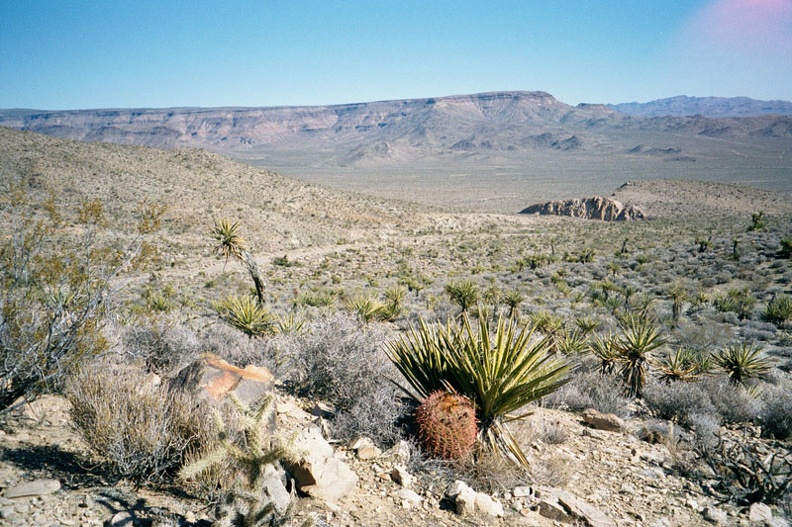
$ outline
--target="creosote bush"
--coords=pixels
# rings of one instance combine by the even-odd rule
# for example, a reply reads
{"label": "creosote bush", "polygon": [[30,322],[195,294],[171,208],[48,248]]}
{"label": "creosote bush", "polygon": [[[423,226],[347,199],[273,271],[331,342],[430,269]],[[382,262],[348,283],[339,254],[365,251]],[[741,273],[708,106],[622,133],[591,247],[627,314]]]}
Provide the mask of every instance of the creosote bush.
{"label": "creosote bush", "polygon": [[66,395],[71,405],[70,416],[72,425],[96,457],[105,462],[109,473],[118,478],[126,478],[138,483],[162,481],[173,477],[191,453],[211,442],[210,422],[206,418],[207,411],[187,394],[170,390],[136,367],[99,363],[87,367],[69,379],[66,388]]}

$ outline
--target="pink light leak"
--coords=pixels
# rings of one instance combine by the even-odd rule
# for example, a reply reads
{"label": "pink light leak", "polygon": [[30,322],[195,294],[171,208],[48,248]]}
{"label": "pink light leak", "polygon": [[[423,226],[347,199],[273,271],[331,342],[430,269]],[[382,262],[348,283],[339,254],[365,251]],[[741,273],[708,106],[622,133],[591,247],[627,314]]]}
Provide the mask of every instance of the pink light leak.
{"label": "pink light leak", "polygon": [[714,0],[703,8],[694,19],[691,28],[697,35],[711,45],[724,45],[736,50],[749,51],[760,51],[775,48],[792,48],[792,0]]}

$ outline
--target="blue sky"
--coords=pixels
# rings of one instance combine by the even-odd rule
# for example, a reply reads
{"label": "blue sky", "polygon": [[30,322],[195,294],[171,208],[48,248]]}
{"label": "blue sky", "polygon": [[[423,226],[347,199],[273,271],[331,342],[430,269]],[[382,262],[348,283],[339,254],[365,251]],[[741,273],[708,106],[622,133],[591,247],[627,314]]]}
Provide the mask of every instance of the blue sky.
{"label": "blue sky", "polygon": [[315,105],[440,96],[501,90],[542,90],[567,103],[644,101],[678,95],[703,96],[747,96],[758,99],[792,100],[792,0],[658,0],[384,1],[284,0],[280,1],[74,0],[0,0],[0,108],[70,109],[142,107]]}

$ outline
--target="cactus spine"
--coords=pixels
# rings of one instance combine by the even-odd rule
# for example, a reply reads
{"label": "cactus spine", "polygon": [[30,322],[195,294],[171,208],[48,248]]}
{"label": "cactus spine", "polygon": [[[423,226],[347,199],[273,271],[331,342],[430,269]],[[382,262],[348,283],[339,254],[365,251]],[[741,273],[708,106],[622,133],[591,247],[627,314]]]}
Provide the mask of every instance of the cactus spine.
{"label": "cactus spine", "polygon": [[416,411],[416,420],[420,440],[426,450],[433,455],[446,459],[457,459],[469,456],[473,451],[476,444],[478,431],[474,405],[467,397],[442,391],[436,391],[423,401]]}

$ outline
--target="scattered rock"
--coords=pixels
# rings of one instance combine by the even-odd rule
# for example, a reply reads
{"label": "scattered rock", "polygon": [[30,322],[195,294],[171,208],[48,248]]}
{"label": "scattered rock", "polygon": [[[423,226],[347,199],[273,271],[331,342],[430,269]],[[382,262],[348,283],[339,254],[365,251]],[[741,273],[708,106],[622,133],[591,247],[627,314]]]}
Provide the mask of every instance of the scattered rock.
{"label": "scattered rock", "polygon": [[705,507],[702,512],[704,519],[708,521],[717,525],[722,525],[728,523],[728,514],[721,509],[713,507]]}
{"label": "scattered rock", "polygon": [[397,465],[391,470],[390,475],[391,479],[402,487],[405,488],[411,488],[413,481],[413,476],[409,473],[405,467],[401,465]]}
{"label": "scattered rock", "polygon": [[311,427],[301,432],[295,441],[294,447],[302,456],[297,463],[287,463],[286,468],[295,478],[299,490],[313,497],[330,501],[334,501],[350,493],[356,488],[358,477],[343,461],[334,457],[334,451],[331,445],[326,441],[317,427]]}
{"label": "scattered rock", "polygon": [[232,393],[247,405],[254,405],[265,394],[270,392],[274,386],[274,376],[267,368],[249,365],[244,368],[239,368],[212,354],[206,354],[190,365],[181,370],[171,382],[171,387],[184,390],[196,394],[198,398],[215,402]]}
{"label": "scattered rock", "polygon": [[536,493],[541,499],[539,503],[539,511],[542,516],[558,521],[568,522],[579,521],[590,527],[617,527],[616,522],[609,517],[602,511],[567,492],[556,488],[540,488]]}
{"label": "scattered rock", "polygon": [[403,508],[409,508],[413,506],[419,505],[423,500],[421,496],[414,491],[410,489],[403,488],[395,491],[393,495],[401,504]]}
{"label": "scattered rock", "polygon": [[483,493],[475,493],[475,506],[477,511],[490,516],[503,517],[505,513],[503,505],[494,499],[490,495]]}
{"label": "scattered rock", "polygon": [[446,490],[446,497],[454,500],[456,513],[463,516],[475,514],[477,511],[492,516],[501,517],[505,515],[503,505],[485,493],[477,493],[464,482],[456,479]]}
{"label": "scattered rock", "polygon": [[59,481],[54,479],[40,479],[35,481],[25,482],[9,488],[5,490],[5,497],[9,499],[34,496],[39,496],[51,494],[61,489],[61,485]]}
{"label": "scattered rock", "polygon": [[363,436],[354,441],[350,448],[356,452],[358,459],[363,460],[370,460],[378,458],[382,453],[381,449],[378,448],[370,438]]}
{"label": "scattered rock", "polygon": [[749,520],[756,522],[762,522],[770,520],[773,518],[772,510],[769,506],[763,503],[753,503],[750,507],[748,512],[748,516]]}
{"label": "scattered rock", "polygon": [[610,198],[600,197],[555,201],[531,205],[520,212],[524,214],[556,215],[608,221],[627,221],[645,219],[644,213],[635,206],[623,204],[619,201]]}
{"label": "scattered rock", "polygon": [[623,420],[614,414],[608,414],[602,413],[592,408],[584,410],[582,417],[583,421],[590,426],[598,430],[611,431],[618,432],[623,430],[625,425]]}

